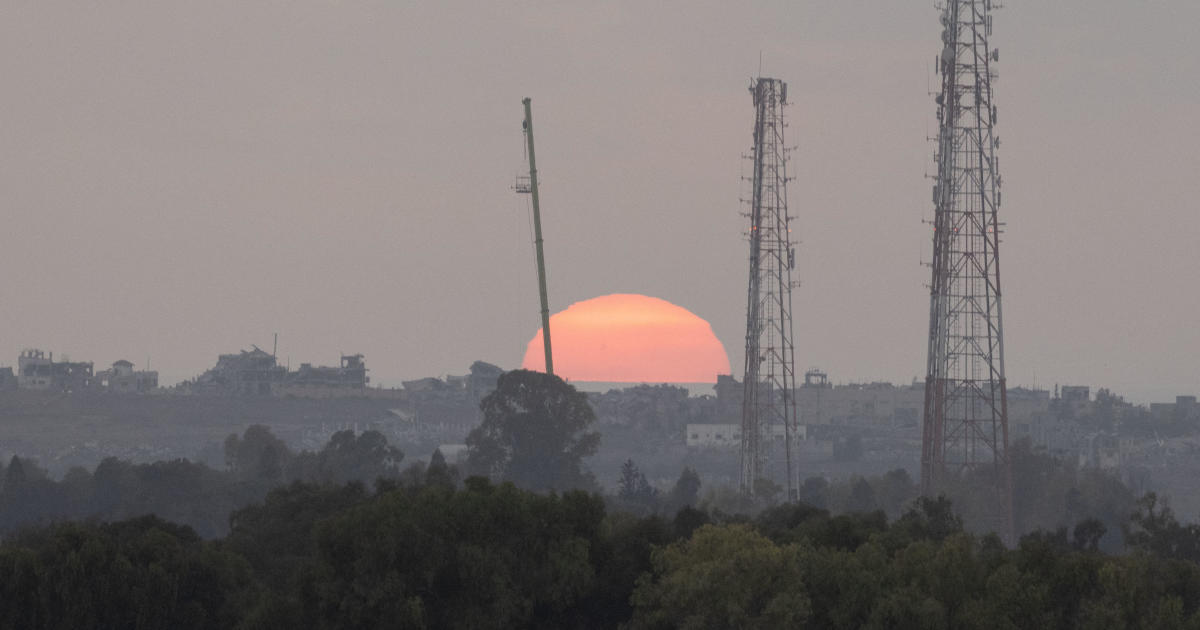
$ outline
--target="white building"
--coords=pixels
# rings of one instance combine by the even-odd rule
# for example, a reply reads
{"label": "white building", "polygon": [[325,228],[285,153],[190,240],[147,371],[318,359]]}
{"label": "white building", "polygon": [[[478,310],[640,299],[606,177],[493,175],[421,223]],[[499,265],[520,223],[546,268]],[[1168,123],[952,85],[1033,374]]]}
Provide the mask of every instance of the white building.
{"label": "white building", "polygon": [[[686,446],[691,447],[725,447],[740,446],[742,429],[740,424],[687,424],[686,429]],[[778,424],[769,426],[769,434],[772,440],[782,443],[786,435],[783,424]],[[806,425],[799,425],[796,439],[804,441],[807,437]]]}

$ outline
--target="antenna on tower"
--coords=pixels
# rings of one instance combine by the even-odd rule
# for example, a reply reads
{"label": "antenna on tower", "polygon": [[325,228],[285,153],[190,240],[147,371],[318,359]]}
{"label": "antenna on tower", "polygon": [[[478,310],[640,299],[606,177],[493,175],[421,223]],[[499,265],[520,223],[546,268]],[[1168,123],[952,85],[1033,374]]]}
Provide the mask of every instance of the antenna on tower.
{"label": "antenna on tower", "polygon": [[759,491],[760,480],[768,479],[767,464],[777,428],[783,432],[787,479],[786,484],[789,501],[798,497],[798,469],[794,461],[799,428],[795,400],[794,352],[791,307],[792,274],[795,264],[794,243],[790,235],[786,188],[787,149],[784,140],[784,110],[787,86],[782,80],[760,77],[753,81],[750,89],[756,111],[749,210],[750,261],[747,306],[742,424],[740,489],[751,496]]}
{"label": "antenna on tower", "polygon": [[1014,537],[999,265],[999,230],[1000,181],[994,131],[996,109],[992,102],[995,55],[989,47],[991,1],[947,0],[941,8],[942,50],[938,58],[942,86],[936,99],[938,123],[935,183],[933,187],[934,227],[922,451],[921,491],[928,497],[963,483],[986,486],[995,495],[986,502],[995,508],[995,530],[1011,541]]}

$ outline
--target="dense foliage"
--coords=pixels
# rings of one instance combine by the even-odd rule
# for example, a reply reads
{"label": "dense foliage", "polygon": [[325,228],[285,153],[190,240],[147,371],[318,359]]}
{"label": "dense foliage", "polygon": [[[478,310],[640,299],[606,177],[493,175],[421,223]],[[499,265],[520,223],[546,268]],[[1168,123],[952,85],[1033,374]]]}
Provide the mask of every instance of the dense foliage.
{"label": "dense foliage", "polygon": [[500,375],[496,388],[484,398],[481,405],[484,420],[465,438],[469,449],[468,468],[475,474],[511,481],[521,487],[537,490],[591,488],[596,484],[583,469],[582,460],[596,452],[600,439],[599,433],[588,430],[595,421],[595,414],[585,395],[555,375],[525,370],[513,370]]}
{"label": "dense foliage", "polygon": [[[1105,526],[1096,520],[1024,537],[1014,549],[1006,549],[997,538],[965,532],[948,499],[919,499],[892,522],[880,511],[836,515],[808,504],[781,504],[750,518],[685,507],[669,518],[608,511],[603,497],[580,491],[538,494],[475,476],[458,485],[444,465],[367,487],[357,481],[342,485],[296,482],[269,492],[263,502],[233,512],[228,537],[205,541],[190,529],[149,516],[113,522],[64,523],[23,532],[0,543],[0,628],[123,627],[156,628],[336,628],[340,627],[469,628],[766,628],[770,627],[863,628],[1200,627],[1200,528],[1182,524],[1152,495],[1142,500],[1126,526],[1129,546],[1122,555],[1107,555],[1096,548]],[[678,492],[691,490],[690,475],[684,474]]]}
{"label": "dense foliage", "polygon": [[484,474],[465,479],[436,452],[429,464],[400,469],[403,454],[377,433],[340,432],[321,451],[295,453],[262,426],[225,440],[226,471],[182,460],[138,465],[109,458],[91,472],[77,468],[55,482],[33,463],[13,458],[0,472],[0,628],[344,628],[776,628],[1200,628],[1200,526],[1182,523],[1153,493],[1138,500],[1117,480],[1034,451],[1026,442],[1013,448],[1015,509],[1020,531],[1034,531],[1009,550],[995,535],[979,535],[963,525],[988,507],[964,489],[950,498],[923,499],[905,470],[835,482],[813,477],[802,484],[799,503],[779,504],[780,487],[756,487],[757,500],[718,486],[701,496],[701,477],[686,467],[670,489],[653,487],[632,459],[622,465],[613,497],[578,489],[596,487],[580,461],[595,450],[594,417],[585,398],[562,380],[531,372],[509,372],[483,403],[484,422],[469,438],[469,469]]}
{"label": "dense foliage", "polygon": [[110,524],[60,524],[44,530],[35,530],[6,541],[0,549],[0,626],[7,628],[220,628],[236,626],[256,597],[255,578],[245,558],[203,541],[189,528],[172,524],[153,517],[141,517]]}
{"label": "dense foliage", "polygon": [[0,466],[0,536],[23,527],[70,519],[96,518],[111,521],[152,513],[164,519],[188,526],[207,539],[222,535],[228,531],[228,515],[236,509],[262,500],[270,489],[295,481],[322,484],[341,484],[356,480],[366,483],[400,477],[403,454],[376,431],[368,431],[357,435],[352,431],[336,432],[321,451],[294,453],[264,426],[250,426],[242,436],[230,435],[224,444],[228,470],[215,470],[203,464],[182,460],[137,464],[115,458],[106,458],[91,472],[79,467],[69,471],[61,481],[53,481],[32,462],[15,457],[5,466]]}

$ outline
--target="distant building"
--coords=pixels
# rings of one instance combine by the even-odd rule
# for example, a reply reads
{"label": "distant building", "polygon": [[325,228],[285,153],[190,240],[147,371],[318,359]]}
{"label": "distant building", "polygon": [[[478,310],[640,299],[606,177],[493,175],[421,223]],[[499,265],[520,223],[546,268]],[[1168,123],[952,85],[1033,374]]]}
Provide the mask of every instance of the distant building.
{"label": "distant building", "polygon": [[[872,426],[918,429],[923,421],[924,403],[924,383],[915,381],[908,385],[877,382],[834,385],[829,382],[827,373],[815,368],[806,372],[803,384],[796,389],[795,394],[799,420],[803,425]],[[1008,391],[1008,412],[1010,425],[1033,422],[1049,416],[1050,396],[1048,391],[1016,387]],[[729,420],[741,419],[744,386],[730,375],[719,375],[715,388],[719,417]]]}
{"label": "distant building", "polygon": [[1061,400],[1072,402],[1088,402],[1090,399],[1090,388],[1087,386],[1077,386],[1065,385],[1061,387],[1060,394]]}
{"label": "distant building", "polygon": [[832,387],[828,380],[828,374],[818,368],[813,368],[806,371],[804,378],[804,382],[802,386],[810,388],[814,387],[827,388]]}
{"label": "distant building", "polygon": [[286,376],[286,368],[277,365],[275,356],[260,349],[255,345],[251,351],[243,350],[236,354],[227,354],[219,355],[217,364],[196,379],[191,388],[198,393],[217,393],[239,395],[270,395],[272,384],[281,383]]}
{"label": "distant building", "polygon": [[829,386],[824,373],[819,373],[819,377],[810,380],[806,374],[806,385],[797,389],[796,398],[801,421],[807,424],[860,425],[898,425],[916,427],[921,419],[924,403],[924,386],[918,382],[908,386],[879,382]]}
{"label": "distant building", "polygon": [[1200,419],[1200,405],[1198,405],[1196,396],[1177,395],[1174,403],[1151,403],[1149,406],[1150,414],[1156,422],[1170,422]]}
{"label": "distant building", "polygon": [[4,367],[0,369],[0,391],[9,391],[17,389],[17,379],[12,367]]}
{"label": "distant building", "polygon": [[730,374],[721,374],[717,376],[717,383],[713,386],[716,402],[716,412],[719,418],[734,419],[740,419],[742,414],[742,403],[744,396],[744,390],[741,382],[737,380]]}
{"label": "distant building", "polygon": [[368,390],[367,368],[362,354],[341,355],[338,366],[316,366],[303,362],[295,372],[278,364],[275,356],[253,345],[251,350],[219,355],[216,365],[181,388],[199,394],[252,395],[268,395],[305,398],[379,397],[392,397],[398,390]]}
{"label": "distant building", "polygon": [[406,391],[414,393],[420,393],[440,391],[448,388],[447,384],[440,379],[432,377],[426,377],[424,378],[406,381],[402,381],[402,385]]}
{"label": "distant building", "polygon": [[667,384],[654,385],[641,384],[620,389],[610,389],[605,392],[588,392],[587,397],[601,425],[619,425],[650,433],[679,435],[687,424],[710,424],[740,420],[740,407],[737,415],[723,415],[715,398],[711,396],[692,397],[686,387]]}
{"label": "distant building", "polygon": [[19,388],[24,389],[50,391],[76,392],[85,390],[92,386],[93,376],[93,362],[54,362],[52,352],[48,354],[36,349],[27,349],[21,353],[18,360],[17,383]]}
{"label": "distant building", "polygon": [[499,377],[503,374],[504,370],[498,366],[478,360],[471,364],[466,386],[471,397],[475,399],[481,399],[496,389]]}
{"label": "distant building", "polygon": [[[691,447],[727,447],[740,446],[742,437],[742,428],[740,424],[687,424],[686,429],[686,446]],[[770,438],[774,441],[781,443],[785,440],[786,435],[784,426],[780,424],[768,426]],[[807,436],[806,426],[800,425],[796,440],[805,440]]]}
{"label": "distant building", "polygon": [[432,383],[427,379],[403,382],[406,388],[412,391],[446,391],[452,393],[464,393],[471,399],[480,400],[496,388],[500,376],[504,373],[503,369],[486,362],[476,360],[470,367],[470,373],[463,375],[446,375],[444,380],[437,383]]}
{"label": "distant building", "polygon": [[362,354],[342,355],[339,367],[323,366],[313,366],[308,363],[303,363],[297,371],[287,373],[284,383],[289,386],[316,387],[363,388],[367,386],[369,379],[366,374],[367,370]]}
{"label": "distant building", "polygon": [[338,366],[314,366],[308,363],[301,364],[299,370],[287,372],[281,381],[272,383],[271,388],[272,393],[278,396],[309,398],[338,398],[353,397],[398,398],[403,394],[400,390],[369,389],[367,386],[370,381],[362,354],[342,355]]}
{"label": "distant building", "polygon": [[686,444],[690,447],[715,446],[728,446],[739,445],[741,441],[741,425],[733,424],[687,424],[686,429]]}
{"label": "distant building", "polygon": [[1123,454],[1129,447],[1126,441],[1122,441],[1114,435],[1106,433],[1094,433],[1085,438],[1078,452],[1078,465],[1082,468],[1096,468],[1104,470],[1116,470],[1121,468],[1124,459]]}
{"label": "distant building", "polygon": [[133,362],[125,360],[117,360],[110,369],[96,373],[95,380],[98,386],[106,391],[114,393],[144,393],[156,389],[158,385],[158,371],[135,371]]}

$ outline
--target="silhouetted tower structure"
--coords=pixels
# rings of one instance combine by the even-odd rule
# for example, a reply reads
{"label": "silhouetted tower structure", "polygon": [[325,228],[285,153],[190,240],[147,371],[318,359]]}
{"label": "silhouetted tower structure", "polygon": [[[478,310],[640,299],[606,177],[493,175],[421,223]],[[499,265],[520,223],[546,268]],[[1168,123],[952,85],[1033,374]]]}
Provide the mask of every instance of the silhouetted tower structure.
{"label": "silhouetted tower structure", "polygon": [[795,263],[794,246],[790,234],[786,187],[787,150],[784,141],[784,110],[787,88],[782,80],[758,77],[750,87],[756,112],[753,134],[751,193],[748,204],[750,256],[745,347],[744,391],[742,421],[740,487],[743,492],[755,494],[758,480],[766,477],[774,427],[783,427],[787,469],[786,486],[789,498],[795,498],[798,491],[794,461],[798,428],[795,394],[794,354],[791,307],[792,272]]}
{"label": "silhouetted tower structure", "polygon": [[539,193],[535,155],[531,100],[527,97],[522,100],[525,114],[523,128],[526,138],[526,146],[529,168],[529,177],[517,177],[515,189],[518,193],[530,194],[532,201],[532,218],[534,233],[538,279],[545,373],[553,375],[553,363],[546,275],[543,247],[543,240],[540,216]]}
{"label": "silhouetted tower structure", "polygon": [[937,167],[933,195],[935,210],[922,459],[922,489],[926,496],[965,483],[995,511],[995,531],[1012,538],[1012,507],[998,245],[1001,225],[996,218],[1001,199],[996,149],[999,143],[994,131],[996,115],[992,89],[998,53],[990,45],[992,0],[946,0],[942,8],[943,46],[935,64],[941,79],[941,91],[936,97],[939,128],[935,158]]}

